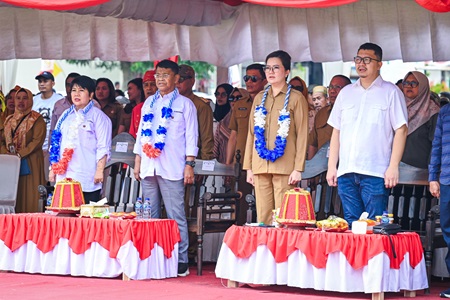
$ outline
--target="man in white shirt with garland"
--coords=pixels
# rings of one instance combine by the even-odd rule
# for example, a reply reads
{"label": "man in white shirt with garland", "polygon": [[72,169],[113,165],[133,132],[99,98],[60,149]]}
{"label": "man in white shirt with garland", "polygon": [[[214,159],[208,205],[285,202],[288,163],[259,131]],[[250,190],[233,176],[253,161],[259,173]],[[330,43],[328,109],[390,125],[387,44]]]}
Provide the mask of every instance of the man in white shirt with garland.
{"label": "man in white shirt with garland", "polygon": [[55,84],[54,76],[49,71],[44,71],[35,77],[36,80],[38,80],[38,88],[40,93],[33,97],[33,105],[32,110],[40,113],[46,123],[46,138],[43,145],[44,159],[44,168],[46,179],[48,179],[49,171],[49,159],[48,155],[50,128],[51,128],[52,112],[53,112],[55,103],[59,100],[65,98],[61,95],[53,91],[53,88]]}
{"label": "man in white shirt with garland", "polygon": [[144,198],[150,198],[152,218],[160,218],[161,197],[164,203],[168,218],[173,219],[177,222],[180,232],[178,276],[185,276],[189,275],[188,262],[188,230],[184,204],[184,185],[194,183],[194,160],[198,153],[197,143],[198,139],[198,125],[196,108],[191,100],[179,94],[176,84],[179,79],[179,67],[176,63],[169,60],[162,60],[156,67],[155,77],[158,91],[146,100],[141,112],[141,119],[138,130],[134,150],[136,156],[134,174],[137,180],[140,180]]}
{"label": "man in white shirt with garland", "polygon": [[376,215],[381,215],[387,208],[387,202],[390,188],[394,187],[398,182],[399,176],[399,165],[403,152],[407,134],[407,111],[404,97],[401,91],[394,84],[384,81],[380,75],[380,69],[382,65],[382,50],[378,45],[371,43],[364,43],[358,50],[357,55],[354,59],[359,79],[356,83],[345,86],[338,95],[327,123],[333,127],[328,165],[327,179],[329,186],[338,186],[338,192],[343,204],[344,216],[349,223],[359,219],[362,212],[367,211],[370,219],[374,219]]}

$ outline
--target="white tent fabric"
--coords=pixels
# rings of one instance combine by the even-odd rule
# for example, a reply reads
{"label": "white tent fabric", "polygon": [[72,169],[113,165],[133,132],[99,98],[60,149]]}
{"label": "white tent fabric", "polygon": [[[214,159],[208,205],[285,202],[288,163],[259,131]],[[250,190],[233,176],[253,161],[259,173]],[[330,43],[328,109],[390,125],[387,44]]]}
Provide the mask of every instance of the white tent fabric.
{"label": "white tent fabric", "polygon": [[428,11],[411,0],[364,0],[348,5],[323,9],[304,9],[282,8],[245,4],[233,7],[219,2],[207,0],[177,1],[140,0],[132,1],[113,0],[107,4],[69,12],[43,11],[13,7],[0,3],[0,40],[0,59],[27,58],[62,59],[91,59],[131,61],[158,60],[177,55],[186,60],[199,60],[226,67],[242,62],[261,61],[273,50],[282,49],[290,53],[294,61],[311,61],[320,62],[352,60],[360,44],[369,41],[379,44],[384,50],[384,60],[402,59],[406,61],[450,61],[450,44],[447,39],[450,28],[450,13],[440,14]]}

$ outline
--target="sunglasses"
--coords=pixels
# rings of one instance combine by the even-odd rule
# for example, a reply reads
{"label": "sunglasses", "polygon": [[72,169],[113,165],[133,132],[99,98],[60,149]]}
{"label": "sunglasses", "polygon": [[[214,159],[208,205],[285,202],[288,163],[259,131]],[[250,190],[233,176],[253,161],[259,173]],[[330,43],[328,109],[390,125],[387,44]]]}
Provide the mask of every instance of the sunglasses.
{"label": "sunglasses", "polygon": [[185,80],[193,78],[192,76],[186,76],[184,77],[180,77],[178,83],[183,83]]}
{"label": "sunglasses", "polygon": [[222,93],[216,92],[214,94],[216,97],[220,97],[218,96],[223,97],[227,97],[228,96],[227,93],[223,92]]}
{"label": "sunglasses", "polygon": [[237,101],[243,97],[240,95],[237,96],[229,96],[228,99],[229,102],[233,102]]}
{"label": "sunglasses", "polygon": [[253,75],[254,76],[245,75],[243,78],[244,82],[246,82],[250,80],[253,82],[256,82],[260,79],[257,76]]}
{"label": "sunglasses", "polygon": [[416,81],[403,81],[402,83],[404,88],[405,87],[409,87],[414,88],[418,86],[420,84]]}

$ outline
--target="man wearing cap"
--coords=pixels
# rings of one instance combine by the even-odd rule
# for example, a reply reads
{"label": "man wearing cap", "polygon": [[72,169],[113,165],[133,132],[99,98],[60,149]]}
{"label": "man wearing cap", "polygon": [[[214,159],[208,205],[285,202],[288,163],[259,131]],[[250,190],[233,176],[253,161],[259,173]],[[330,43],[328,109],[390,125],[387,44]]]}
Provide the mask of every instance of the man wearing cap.
{"label": "man wearing cap", "polygon": [[309,134],[309,138],[308,159],[312,159],[318,150],[326,143],[330,141],[333,129],[327,122],[331,112],[332,108],[337,97],[342,88],[349,84],[351,84],[351,80],[347,77],[343,75],[335,75],[331,80],[328,89],[328,101],[331,104],[323,108],[318,111],[315,117],[314,125],[312,129]]}
{"label": "man wearing cap", "polygon": [[210,160],[214,158],[213,150],[214,146],[213,133],[213,113],[208,100],[197,96],[193,93],[192,88],[195,82],[195,73],[193,68],[187,65],[180,65],[179,78],[177,85],[177,89],[179,90],[180,94],[190,99],[194,104],[197,110],[198,127],[199,133],[198,146],[199,150],[197,159]]}
{"label": "man wearing cap", "polygon": [[[143,80],[143,88],[145,95],[145,99],[155,94],[157,90],[156,81],[154,76],[156,71],[152,70],[148,70],[144,75]],[[131,119],[131,122],[129,132],[135,139],[136,137],[141,115],[141,109],[145,102],[140,102],[137,106],[133,108]]]}
{"label": "man wearing cap", "polygon": [[53,88],[55,84],[54,76],[49,71],[45,71],[35,77],[36,80],[38,80],[38,86],[39,92],[33,99],[33,105],[32,110],[40,113],[45,121],[47,126],[46,135],[47,137],[44,141],[43,147],[44,157],[44,170],[46,175],[46,179],[48,179],[49,166],[48,151],[49,146],[48,139],[50,133],[52,114],[55,104],[58,100],[63,99],[63,95],[54,92]]}

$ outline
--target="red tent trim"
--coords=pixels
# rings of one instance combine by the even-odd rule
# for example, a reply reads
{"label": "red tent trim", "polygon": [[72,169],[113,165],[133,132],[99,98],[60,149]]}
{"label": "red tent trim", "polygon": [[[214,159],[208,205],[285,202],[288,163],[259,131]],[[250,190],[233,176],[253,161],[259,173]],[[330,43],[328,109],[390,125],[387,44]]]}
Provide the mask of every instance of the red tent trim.
{"label": "red tent trim", "polygon": [[428,10],[435,12],[440,13],[450,12],[450,0],[416,0],[417,3]]}
{"label": "red tent trim", "polygon": [[71,10],[89,7],[99,5],[107,2],[110,0],[0,0],[2,2],[21,7],[28,8],[46,10]]}

